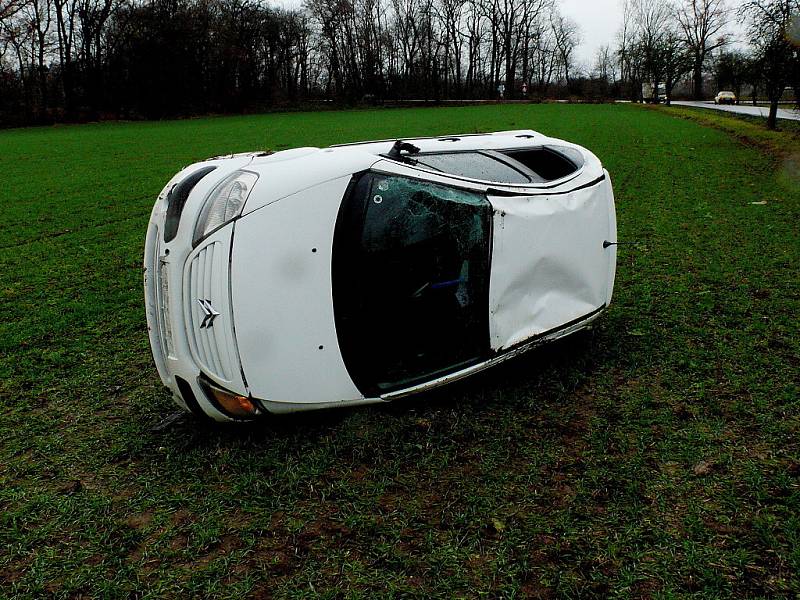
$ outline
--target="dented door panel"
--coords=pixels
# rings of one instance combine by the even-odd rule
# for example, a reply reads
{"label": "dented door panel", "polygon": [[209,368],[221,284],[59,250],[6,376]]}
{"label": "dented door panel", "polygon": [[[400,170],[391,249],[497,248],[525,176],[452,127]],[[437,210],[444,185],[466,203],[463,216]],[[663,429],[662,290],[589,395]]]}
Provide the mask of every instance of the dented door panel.
{"label": "dented door panel", "polygon": [[603,243],[616,240],[613,218],[613,198],[607,177],[594,186],[566,193],[547,195],[489,197],[494,209],[493,257],[490,284],[490,332],[492,350],[502,351],[579,319],[606,305],[613,285],[614,247]]}

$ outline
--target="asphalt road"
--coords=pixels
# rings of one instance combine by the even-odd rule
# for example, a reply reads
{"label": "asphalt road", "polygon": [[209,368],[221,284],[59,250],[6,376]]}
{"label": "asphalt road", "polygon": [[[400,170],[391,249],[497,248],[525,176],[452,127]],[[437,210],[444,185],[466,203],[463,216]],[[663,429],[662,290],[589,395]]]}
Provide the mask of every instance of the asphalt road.
{"label": "asphalt road", "polygon": [[[716,105],[712,102],[696,101],[673,101],[672,105],[699,107],[755,116],[767,117],[770,109],[766,107],[755,107],[751,105],[742,104],[738,105]],[[777,116],[780,119],[800,121],[800,112],[789,108],[779,108]]]}

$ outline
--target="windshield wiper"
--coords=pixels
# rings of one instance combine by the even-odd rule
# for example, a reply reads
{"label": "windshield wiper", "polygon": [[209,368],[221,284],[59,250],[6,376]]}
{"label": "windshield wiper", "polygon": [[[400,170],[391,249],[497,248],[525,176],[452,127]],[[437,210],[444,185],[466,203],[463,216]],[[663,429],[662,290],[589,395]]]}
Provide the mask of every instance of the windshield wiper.
{"label": "windshield wiper", "polygon": [[[407,155],[409,154],[417,154],[420,152],[420,148],[410,143],[397,140],[390,151],[384,155],[386,158],[414,165],[418,163]],[[408,154],[405,155],[401,154],[404,152]]]}

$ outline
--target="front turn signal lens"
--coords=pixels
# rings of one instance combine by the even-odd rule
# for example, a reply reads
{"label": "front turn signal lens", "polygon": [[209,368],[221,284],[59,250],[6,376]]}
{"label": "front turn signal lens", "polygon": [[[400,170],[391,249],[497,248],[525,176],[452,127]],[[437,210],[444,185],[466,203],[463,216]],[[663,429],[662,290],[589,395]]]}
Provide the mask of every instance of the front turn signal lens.
{"label": "front turn signal lens", "polygon": [[212,384],[205,380],[201,380],[202,385],[210,400],[221,409],[225,413],[235,418],[252,418],[261,414],[259,407],[248,397],[237,394],[224,389]]}

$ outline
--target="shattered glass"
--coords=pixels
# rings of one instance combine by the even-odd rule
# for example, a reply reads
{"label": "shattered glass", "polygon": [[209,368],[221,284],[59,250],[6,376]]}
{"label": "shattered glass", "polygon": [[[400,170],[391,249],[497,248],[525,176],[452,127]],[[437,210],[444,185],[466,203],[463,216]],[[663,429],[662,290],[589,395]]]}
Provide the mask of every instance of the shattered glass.
{"label": "shattered glass", "polygon": [[488,348],[488,318],[487,314],[490,234],[491,224],[489,203],[482,194],[402,177],[368,174],[362,178],[344,209],[357,217],[346,222],[347,231],[338,230],[337,235],[349,239],[334,256],[334,302],[343,357],[354,379],[380,392],[411,384],[437,373],[449,371],[482,357]]}

